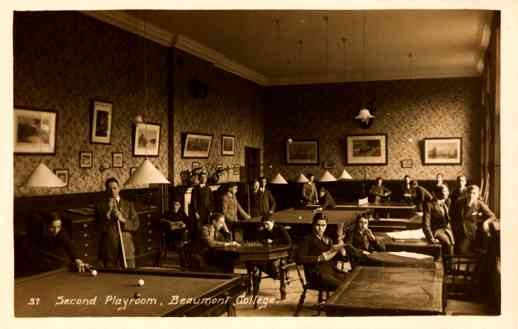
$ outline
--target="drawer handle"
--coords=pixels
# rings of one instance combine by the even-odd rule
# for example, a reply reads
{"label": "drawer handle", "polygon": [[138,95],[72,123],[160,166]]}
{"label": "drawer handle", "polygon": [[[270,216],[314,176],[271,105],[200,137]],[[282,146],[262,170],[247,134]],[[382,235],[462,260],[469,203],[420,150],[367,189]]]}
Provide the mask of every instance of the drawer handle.
{"label": "drawer handle", "polygon": [[153,239],[149,238],[148,237],[147,242],[152,242],[152,240]]}
{"label": "drawer handle", "polygon": [[86,248],[90,245],[87,243],[85,243],[84,246]]}
{"label": "drawer handle", "polygon": [[152,247],[147,247],[148,252],[149,251],[152,250]]}
{"label": "drawer handle", "polygon": [[152,230],[148,230],[148,234],[151,234],[152,232]]}
{"label": "drawer handle", "polygon": [[153,223],[150,222],[147,222],[146,225],[149,226]]}
{"label": "drawer handle", "polygon": [[84,257],[88,257],[88,253],[84,253]]}
{"label": "drawer handle", "polygon": [[83,226],[85,228],[89,227],[88,226],[88,224],[84,223]]}
{"label": "drawer handle", "polygon": [[88,237],[88,235],[89,234],[85,233],[83,235],[84,238]]}
{"label": "drawer handle", "polygon": [[151,214],[147,214],[146,216],[147,218],[151,218]]}

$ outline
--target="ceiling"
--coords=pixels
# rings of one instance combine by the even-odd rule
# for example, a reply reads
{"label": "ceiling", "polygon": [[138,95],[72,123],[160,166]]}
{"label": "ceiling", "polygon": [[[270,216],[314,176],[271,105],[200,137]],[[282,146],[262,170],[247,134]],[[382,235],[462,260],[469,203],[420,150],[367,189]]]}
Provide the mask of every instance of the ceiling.
{"label": "ceiling", "polygon": [[464,10],[393,10],[347,11],[184,11],[157,10],[153,11],[123,11],[93,15],[108,21],[117,21],[124,17],[125,26],[149,37],[161,37],[162,43],[168,43],[212,61],[218,66],[265,85],[347,81],[478,76],[483,68],[482,58],[489,41],[492,11]]}

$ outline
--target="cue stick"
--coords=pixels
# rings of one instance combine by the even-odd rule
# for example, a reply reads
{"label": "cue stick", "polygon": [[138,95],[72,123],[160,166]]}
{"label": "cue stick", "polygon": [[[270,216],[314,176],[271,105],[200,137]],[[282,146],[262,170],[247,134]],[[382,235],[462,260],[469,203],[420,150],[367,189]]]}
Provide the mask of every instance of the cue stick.
{"label": "cue stick", "polygon": [[[119,219],[117,217],[117,226],[120,243],[122,252],[123,264],[124,268],[127,269],[127,262],[123,240],[121,227]],[[120,212],[119,206],[117,201],[115,199],[116,203],[118,212],[119,210]]]}

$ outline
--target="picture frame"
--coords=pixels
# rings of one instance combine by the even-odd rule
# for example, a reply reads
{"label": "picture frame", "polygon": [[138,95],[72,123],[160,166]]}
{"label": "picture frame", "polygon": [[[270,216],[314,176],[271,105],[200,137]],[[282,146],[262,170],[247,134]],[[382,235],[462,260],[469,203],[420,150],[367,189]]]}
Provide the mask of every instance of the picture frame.
{"label": "picture frame", "polygon": [[91,143],[98,144],[111,144],[111,137],[112,115],[112,103],[98,100],[94,100],[92,103],[91,130],[90,139]]}
{"label": "picture frame", "polygon": [[346,165],[387,165],[388,161],[388,138],[387,134],[365,134],[361,135],[346,135]]}
{"label": "picture frame", "polygon": [[288,139],[286,142],[286,164],[294,164],[296,165],[301,164],[319,165],[319,140],[294,140]]}
{"label": "picture frame", "polygon": [[231,135],[222,135],[221,138],[221,155],[224,156],[231,156],[235,155],[235,136]]}
{"label": "picture frame", "polygon": [[133,155],[136,156],[156,157],[159,155],[160,139],[160,135],[161,125],[152,123],[136,123],[134,131],[134,142]]}
{"label": "picture frame", "polygon": [[423,141],[423,165],[462,165],[462,137],[445,137],[443,138],[425,138]]}
{"label": "picture frame", "polygon": [[123,152],[112,152],[112,168],[123,168],[124,164],[123,157]]}
{"label": "picture frame", "polygon": [[413,168],[413,160],[411,159],[405,159],[401,160],[401,168]]}
{"label": "picture frame", "polygon": [[137,169],[137,167],[130,167],[130,176],[132,176],[135,172]]}
{"label": "picture frame", "polygon": [[14,107],[14,154],[43,154],[52,155],[56,153],[56,138],[57,116],[57,112],[49,110],[39,110]]}
{"label": "picture frame", "polygon": [[54,171],[55,175],[59,178],[65,183],[65,187],[69,185],[69,170],[67,169],[55,169]]}
{"label": "picture frame", "polygon": [[182,158],[208,158],[210,152],[213,135],[198,133],[185,133],[184,137],[184,141],[182,153]]}
{"label": "picture frame", "polygon": [[92,168],[93,166],[93,153],[89,151],[83,151],[79,152],[79,167],[82,168]]}

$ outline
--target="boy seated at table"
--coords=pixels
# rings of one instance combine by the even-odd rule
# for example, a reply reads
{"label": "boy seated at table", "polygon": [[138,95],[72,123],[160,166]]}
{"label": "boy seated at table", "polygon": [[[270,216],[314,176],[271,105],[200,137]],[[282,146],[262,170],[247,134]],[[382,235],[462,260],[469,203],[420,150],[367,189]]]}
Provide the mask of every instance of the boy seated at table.
{"label": "boy seated at table", "polygon": [[353,263],[358,264],[364,264],[369,263],[367,255],[376,252],[385,251],[386,249],[384,244],[376,238],[372,231],[368,228],[369,221],[368,217],[362,214],[358,217],[355,225],[349,234],[347,234],[346,241],[347,249],[352,259]]}
{"label": "boy seated at table", "polygon": [[[275,222],[270,215],[264,215],[261,220],[261,225],[259,228],[256,236],[257,240],[266,244],[275,245],[287,245],[291,246],[291,239],[285,227],[284,226],[275,224]],[[270,261],[265,264],[258,264],[256,268],[266,273],[273,278],[279,278],[281,262],[281,259],[275,259],[277,260]]]}
{"label": "boy seated at table", "polygon": [[84,263],[75,253],[72,242],[65,230],[62,229],[62,221],[60,215],[56,212],[52,212],[50,213],[45,213],[43,217],[45,229],[39,241],[36,241],[37,245],[34,251],[36,252],[36,260],[38,263],[38,268],[42,271],[48,271],[57,269],[63,267],[72,266],[76,271],[83,272],[88,268],[88,264]]}
{"label": "boy seated at table", "polygon": [[228,247],[240,247],[239,243],[231,239],[231,234],[225,222],[225,216],[220,213],[216,213],[211,217],[211,222],[201,227],[200,233],[195,250],[197,254],[198,266],[202,269],[209,271],[232,273],[234,266],[234,260],[225,253],[218,252],[215,248]]}
{"label": "boy seated at table", "polygon": [[310,235],[306,236],[304,240],[297,250],[296,258],[296,262],[303,265],[306,279],[307,281],[324,289],[335,290],[346,278],[348,275],[336,267],[333,260],[341,257],[345,257],[346,253],[343,241],[335,243],[327,236],[324,233],[326,229],[328,220],[324,213],[316,213],[312,220],[313,231]]}
{"label": "boy seated at table", "polygon": [[336,203],[334,199],[328,190],[323,187],[321,187],[319,193],[319,207],[323,210],[336,208]]}
{"label": "boy seated at table", "polygon": [[185,267],[186,263],[186,253],[184,253],[185,249],[193,239],[197,229],[193,223],[195,221],[187,216],[182,208],[180,201],[174,200],[172,210],[166,214],[164,218],[161,219],[165,235],[165,248],[168,248],[168,244],[170,241],[174,242],[175,246],[179,253],[180,257],[180,264]]}
{"label": "boy seated at table", "polygon": [[371,199],[375,202],[373,203],[378,203],[385,202],[390,200],[391,191],[383,185],[383,181],[382,177],[377,177],[376,180],[376,184],[371,186],[369,193],[370,199]]}

